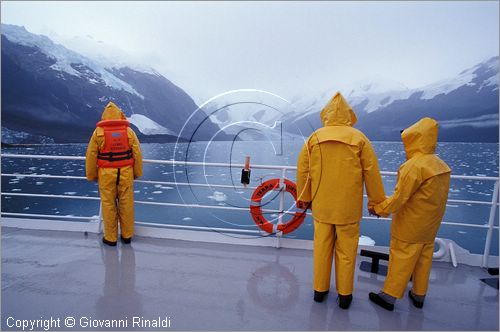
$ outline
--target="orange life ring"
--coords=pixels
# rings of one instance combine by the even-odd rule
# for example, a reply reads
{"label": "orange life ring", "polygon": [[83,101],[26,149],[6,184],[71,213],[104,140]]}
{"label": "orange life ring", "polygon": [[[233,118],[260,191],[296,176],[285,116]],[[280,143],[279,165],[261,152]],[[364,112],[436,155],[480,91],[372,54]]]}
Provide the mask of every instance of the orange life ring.
{"label": "orange life ring", "polygon": [[[280,231],[286,234],[296,230],[301,225],[305,218],[305,211],[296,211],[292,219],[285,223],[276,225],[268,221],[262,214],[261,203],[263,197],[270,191],[280,189],[280,179],[277,178],[266,181],[256,188],[252,195],[251,199],[252,205],[250,205],[250,212],[255,223],[259,228],[270,234]],[[294,196],[295,202],[297,199],[297,191],[295,183],[287,179],[284,179],[285,190]]]}

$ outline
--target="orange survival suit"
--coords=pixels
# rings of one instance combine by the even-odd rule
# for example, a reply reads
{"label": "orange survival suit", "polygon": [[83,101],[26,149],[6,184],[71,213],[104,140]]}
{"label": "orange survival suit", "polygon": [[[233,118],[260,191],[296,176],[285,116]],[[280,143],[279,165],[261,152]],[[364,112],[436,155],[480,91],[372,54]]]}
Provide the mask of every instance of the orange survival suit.
{"label": "orange survival suit", "polygon": [[97,124],[89,143],[86,155],[86,176],[89,181],[98,181],[101,200],[104,226],[104,235],[103,242],[110,245],[116,245],[119,221],[122,240],[127,244],[134,234],[134,199],[133,180],[143,175],[142,164],[142,156],[138,139],[135,133],[130,127],[122,111],[114,103],[109,102],[103,112],[101,119]]}

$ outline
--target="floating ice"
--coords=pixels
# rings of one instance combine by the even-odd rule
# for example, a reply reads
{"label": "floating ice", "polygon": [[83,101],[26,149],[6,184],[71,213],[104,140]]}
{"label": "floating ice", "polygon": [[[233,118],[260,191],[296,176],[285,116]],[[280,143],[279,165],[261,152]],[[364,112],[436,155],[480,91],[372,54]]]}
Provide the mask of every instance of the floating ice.
{"label": "floating ice", "polygon": [[448,207],[454,208],[459,207],[458,205],[446,204],[447,208]]}
{"label": "floating ice", "polygon": [[212,196],[209,196],[207,197],[218,202],[223,202],[227,200],[227,196],[222,192],[215,191]]}
{"label": "floating ice", "polygon": [[22,190],[18,188],[15,188],[10,191],[16,192],[20,192]]}
{"label": "floating ice", "polygon": [[162,191],[158,190],[156,191],[151,192],[154,194],[159,194],[164,193]]}
{"label": "floating ice", "polygon": [[458,231],[459,234],[465,234],[468,232],[462,231]]}
{"label": "floating ice", "polygon": [[189,221],[193,219],[190,217],[185,217],[181,220],[185,221]]}
{"label": "floating ice", "polygon": [[375,241],[371,238],[367,236],[361,235],[359,239],[359,240],[358,244],[361,245],[369,246],[373,246],[375,245]]}
{"label": "floating ice", "polygon": [[38,185],[42,185],[45,183],[42,181],[38,181],[34,184]]}
{"label": "floating ice", "polygon": [[65,195],[74,195],[78,192],[64,192]]}

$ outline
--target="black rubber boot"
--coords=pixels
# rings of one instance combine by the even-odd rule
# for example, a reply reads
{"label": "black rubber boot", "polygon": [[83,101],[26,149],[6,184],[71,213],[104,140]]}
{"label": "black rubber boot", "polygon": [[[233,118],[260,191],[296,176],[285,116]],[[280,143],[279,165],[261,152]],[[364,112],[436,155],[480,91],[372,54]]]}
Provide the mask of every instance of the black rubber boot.
{"label": "black rubber boot", "polygon": [[314,292],[314,301],[317,302],[322,302],[327,294],[330,292],[328,291],[321,292],[315,291]]}
{"label": "black rubber boot", "polygon": [[130,244],[132,240],[132,238],[125,238],[121,237],[121,239],[122,243],[126,244]]}
{"label": "black rubber boot", "polygon": [[340,295],[339,293],[338,298],[338,303],[339,307],[343,309],[347,309],[349,308],[353,298],[352,295],[353,294],[347,295]]}
{"label": "black rubber boot", "polygon": [[415,307],[420,309],[423,308],[424,302],[420,301],[419,301],[415,298],[414,297],[411,291],[411,289],[408,293],[408,295],[412,302]]}
{"label": "black rubber boot", "polygon": [[102,241],[103,243],[109,246],[116,246],[117,244],[116,240],[115,242],[110,241],[106,240],[103,236]]}
{"label": "black rubber boot", "polygon": [[380,295],[376,293],[370,292],[369,295],[369,299],[373,302],[385,309],[389,311],[393,311],[394,309],[394,305],[385,301]]}

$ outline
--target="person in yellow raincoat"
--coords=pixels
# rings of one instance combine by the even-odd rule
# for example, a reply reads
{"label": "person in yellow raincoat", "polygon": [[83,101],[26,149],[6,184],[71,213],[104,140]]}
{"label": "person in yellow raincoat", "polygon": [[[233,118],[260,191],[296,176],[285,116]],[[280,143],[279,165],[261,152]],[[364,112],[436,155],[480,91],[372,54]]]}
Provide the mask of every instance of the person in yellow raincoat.
{"label": "person in yellow raincoat", "polygon": [[339,306],[345,309],[349,307],[352,299],[355,265],[359,235],[359,223],[362,216],[363,194],[363,185],[365,185],[368,197],[368,205],[372,207],[386,199],[376,156],[369,139],[360,131],[352,127],[357,121],[356,115],[342,95],[338,92],[329,102],[319,115],[324,126],[311,134],[300,153],[297,165],[297,181],[298,207],[311,206],[314,220],[314,274],[313,278],[314,300],[321,303],[330,288],[331,271],[333,255],[335,254],[336,287],[339,297]]}
{"label": "person in yellow raincoat", "polygon": [[120,224],[121,238],[123,243],[130,243],[134,232],[134,199],[133,180],[143,175],[142,158],[139,141],[135,133],[130,127],[122,111],[110,101],[103,111],[101,119],[93,133],[86,152],[86,176],[89,181],[98,181],[101,200],[104,229],[103,242],[108,245],[115,246],[117,242],[118,232],[118,221]]}
{"label": "person in yellow raincoat", "polygon": [[412,288],[408,294],[411,301],[417,308],[422,308],[427,290],[433,255],[435,238],[445,211],[448,194],[451,171],[447,164],[435,155],[438,133],[438,123],[433,119],[426,117],[404,130],[401,135],[407,157],[407,161],[400,166],[398,173],[398,178],[393,195],[371,209],[371,213],[382,216],[393,214],[391,230],[391,236],[388,272],[382,292],[369,294],[369,299],[391,312],[394,308],[395,299],[402,297],[409,281],[412,276]]}

